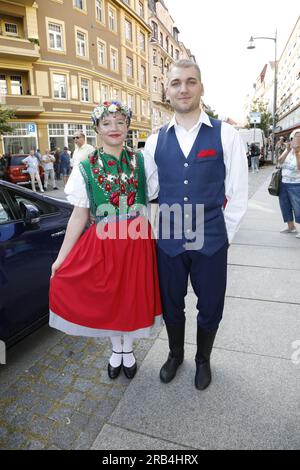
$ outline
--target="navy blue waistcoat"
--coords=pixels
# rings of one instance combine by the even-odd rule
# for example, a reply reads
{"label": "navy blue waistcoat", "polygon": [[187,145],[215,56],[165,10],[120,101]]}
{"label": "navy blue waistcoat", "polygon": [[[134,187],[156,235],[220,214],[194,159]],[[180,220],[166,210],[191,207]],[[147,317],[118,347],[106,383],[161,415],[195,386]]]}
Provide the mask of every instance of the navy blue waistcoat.
{"label": "navy blue waistcoat", "polygon": [[[167,240],[162,238],[162,211],[160,215],[158,245],[165,253],[172,257],[189,250],[192,246],[184,224],[188,217],[192,223],[192,231],[195,231],[196,223],[196,204],[204,204],[204,239],[203,246],[195,250],[208,256],[210,256],[217,252],[227,241],[227,233],[223,213],[223,208],[225,200],[225,178],[226,172],[224,162],[221,138],[221,121],[209,118],[213,127],[202,124],[188,158],[184,156],[177,139],[174,126],[167,131],[168,126],[163,127],[159,134],[155,157],[155,161],[157,166],[160,190],[158,198],[160,207],[163,203],[171,206],[178,203],[181,207],[182,212],[186,211],[189,215],[182,216],[182,227],[174,223],[174,216],[170,217],[170,236]],[[184,207],[189,204],[189,209]]]}

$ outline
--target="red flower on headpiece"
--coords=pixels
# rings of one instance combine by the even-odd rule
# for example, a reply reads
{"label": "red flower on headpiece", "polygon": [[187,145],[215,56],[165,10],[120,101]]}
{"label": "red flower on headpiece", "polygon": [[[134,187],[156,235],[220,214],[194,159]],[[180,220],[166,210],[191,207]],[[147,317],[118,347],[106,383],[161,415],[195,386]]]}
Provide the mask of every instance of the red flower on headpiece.
{"label": "red flower on headpiece", "polygon": [[109,167],[115,166],[117,163],[116,161],[108,161],[108,163],[107,163]]}
{"label": "red flower on headpiece", "polygon": [[101,174],[98,178],[99,183],[102,184],[104,181],[104,176],[102,175]]}

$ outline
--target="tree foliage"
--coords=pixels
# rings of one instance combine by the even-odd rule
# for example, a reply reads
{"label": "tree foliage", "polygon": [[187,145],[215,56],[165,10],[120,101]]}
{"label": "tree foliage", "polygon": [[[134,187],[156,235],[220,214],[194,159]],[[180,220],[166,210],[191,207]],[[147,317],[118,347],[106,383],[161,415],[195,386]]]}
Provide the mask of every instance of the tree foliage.
{"label": "tree foliage", "polygon": [[0,135],[11,133],[13,129],[12,128],[8,123],[9,120],[15,117],[15,114],[13,110],[4,108],[0,106]]}
{"label": "tree foliage", "polygon": [[[257,124],[256,127],[262,129],[264,133],[265,136],[268,136],[270,127],[272,124],[272,115],[268,110],[268,105],[258,99],[254,100],[251,106],[250,113],[253,112],[257,112],[261,113],[261,124]],[[247,116],[247,123],[248,121],[247,128],[254,128],[254,124],[250,124],[250,116],[251,115]]]}

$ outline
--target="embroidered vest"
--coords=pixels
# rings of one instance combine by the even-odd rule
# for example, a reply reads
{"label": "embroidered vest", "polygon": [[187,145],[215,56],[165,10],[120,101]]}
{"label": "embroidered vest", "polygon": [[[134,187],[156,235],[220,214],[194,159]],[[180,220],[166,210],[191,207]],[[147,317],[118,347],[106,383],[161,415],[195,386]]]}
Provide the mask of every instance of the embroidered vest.
{"label": "embroidered vest", "polygon": [[146,205],[145,176],[143,155],[138,152],[134,152],[128,148],[124,148],[119,158],[103,153],[100,149],[96,150],[90,157],[79,164],[79,167],[84,179],[90,203],[90,209],[93,216],[97,217],[97,210],[100,206],[109,204],[115,208],[115,215],[119,215],[119,206],[121,197],[127,206],[127,210],[134,211],[138,205]]}

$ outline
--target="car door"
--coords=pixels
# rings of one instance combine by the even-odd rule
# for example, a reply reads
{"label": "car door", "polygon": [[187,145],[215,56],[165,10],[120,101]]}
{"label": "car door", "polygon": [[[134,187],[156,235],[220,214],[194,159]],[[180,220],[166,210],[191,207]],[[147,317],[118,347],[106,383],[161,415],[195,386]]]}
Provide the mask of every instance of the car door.
{"label": "car door", "polygon": [[[1,191],[1,200],[3,208],[10,214],[9,218],[4,216],[0,228],[0,338],[5,341],[22,333],[25,329],[30,328],[44,316],[48,314],[48,296],[51,267],[63,240],[67,220],[54,204],[47,203],[41,198],[28,191],[14,190],[9,188]],[[38,209],[41,217],[39,223],[32,226],[27,226],[20,210],[20,203],[32,205]],[[62,234],[53,237],[57,232]]]}

